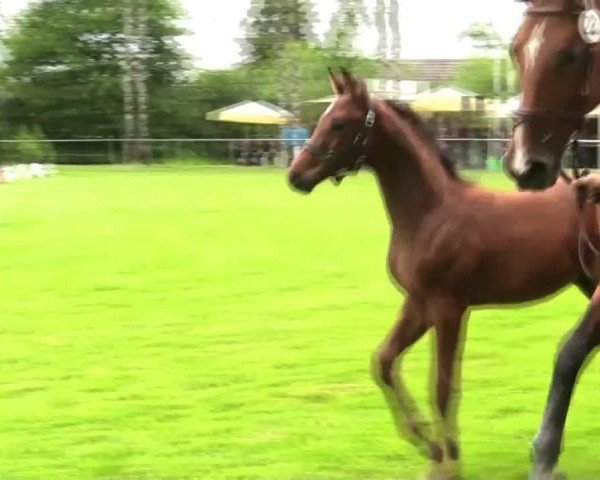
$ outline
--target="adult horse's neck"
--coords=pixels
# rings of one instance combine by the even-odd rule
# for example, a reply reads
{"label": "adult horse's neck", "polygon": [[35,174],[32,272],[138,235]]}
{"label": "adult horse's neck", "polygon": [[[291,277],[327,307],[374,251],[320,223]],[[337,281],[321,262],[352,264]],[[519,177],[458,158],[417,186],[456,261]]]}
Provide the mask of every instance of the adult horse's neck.
{"label": "adult horse's neck", "polygon": [[442,162],[438,151],[418,125],[383,101],[376,101],[377,118],[370,149],[368,162],[377,177],[393,227],[403,236],[413,237],[424,217],[439,205],[457,180],[451,176]]}
{"label": "adult horse's neck", "polygon": [[591,77],[589,80],[591,83],[590,87],[591,105],[588,106],[590,112],[596,108],[600,103],[600,49],[596,48],[594,52],[593,65],[589,74]]}

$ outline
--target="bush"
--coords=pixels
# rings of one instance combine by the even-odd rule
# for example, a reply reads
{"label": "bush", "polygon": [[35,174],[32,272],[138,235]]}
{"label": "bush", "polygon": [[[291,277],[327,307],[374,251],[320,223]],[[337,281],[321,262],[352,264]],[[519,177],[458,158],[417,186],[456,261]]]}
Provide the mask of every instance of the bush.
{"label": "bush", "polygon": [[46,141],[47,139],[38,126],[31,129],[22,126],[17,133],[12,139],[17,142],[7,144],[4,153],[5,160],[15,163],[54,163],[56,160],[56,153],[52,144]]}

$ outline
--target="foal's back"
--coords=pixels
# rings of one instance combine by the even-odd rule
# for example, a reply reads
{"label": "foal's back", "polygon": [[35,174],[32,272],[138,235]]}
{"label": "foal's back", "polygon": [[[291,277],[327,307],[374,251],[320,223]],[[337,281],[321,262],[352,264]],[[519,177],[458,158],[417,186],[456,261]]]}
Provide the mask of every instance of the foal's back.
{"label": "foal's back", "polygon": [[554,187],[544,192],[493,192],[474,185],[461,184],[454,188],[430,226],[428,258],[437,258],[432,267],[443,277],[444,286],[462,292],[472,305],[524,302],[544,297],[585,276],[578,257],[579,217],[575,193],[569,184],[560,179]]}

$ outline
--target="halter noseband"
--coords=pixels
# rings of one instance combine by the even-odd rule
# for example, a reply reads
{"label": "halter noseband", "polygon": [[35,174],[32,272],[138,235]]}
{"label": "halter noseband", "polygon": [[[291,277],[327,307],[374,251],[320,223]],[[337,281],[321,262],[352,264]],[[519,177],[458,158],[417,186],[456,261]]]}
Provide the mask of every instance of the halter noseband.
{"label": "halter noseband", "polygon": [[[333,147],[324,153],[324,149],[321,143],[317,144],[307,141],[304,148],[308,149],[317,158],[328,163],[335,169],[331,175],[331,180],[335,185],[339,185],[346,176],[356,174],[364,164],[366,160],[366,149],[371,131],[376,119],[375,106],[373,99],[369,96],[368,110],[364,121],[362,130],[357,133],[351,145],[347,148],[340,152]],[[351,155],[354,157],[350,167],[345,166],[347,155]]]}

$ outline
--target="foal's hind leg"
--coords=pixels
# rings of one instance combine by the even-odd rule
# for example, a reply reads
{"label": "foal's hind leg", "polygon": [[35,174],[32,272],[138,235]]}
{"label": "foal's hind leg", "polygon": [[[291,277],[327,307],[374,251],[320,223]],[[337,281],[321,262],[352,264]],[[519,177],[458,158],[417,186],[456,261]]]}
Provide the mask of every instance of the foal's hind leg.
{"label": "foal's hind leg", "polygon": [[559,458],[565,422],[576,381],[586,360],[588,360],[592,351],[600,344],[600,289],[597,289],[581,322],[563,345],[556,360],[550,390],[542,423],[534,441],[533,450],[533,466],[530,478],[534,480],[546,480],[550,479]]}
{"label": "foal's hind leg", "polygon": [[425,321],[423,308],[409,296],[403,306],[400,317],[373,358],[373,373],[375,380],[382,389],[389,406],[397,428],[400,433],[431,459],[441,462],[443,458],[443,450],[439,445],[431,441],[431,436],[426,423],[422,421],[419,413],[412,399],[406,389],[399,373],[395,376],[396,370],[400,370],[401,356],[406,350],[423,336],[429,328]]}
{"label": "foal's hind leg", "polygon": [[454,478],[459,475],[459,455],[457,422],[458,406],[458,398],[453,396],[460,384],[461,364],[463,350],[465,327],[464,329],[466,307],[464,303],[453,298],[439,298],[428,301],[428,320],[435,325],[436,341],[437,382],[435,390],[436,405],[440,416],[440,435],[444,442],[446,454],[446,463],[450,471],[446,471],[446,478]]}

